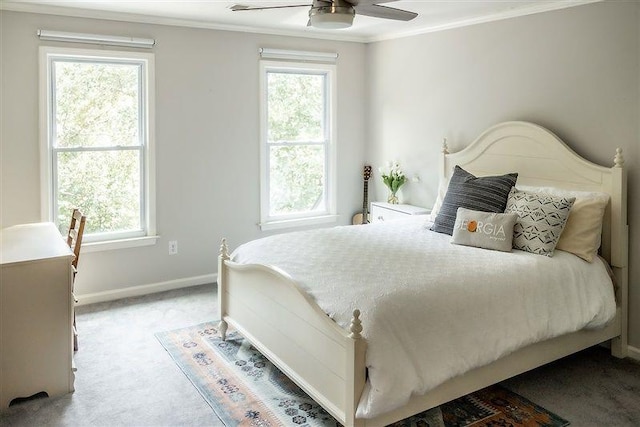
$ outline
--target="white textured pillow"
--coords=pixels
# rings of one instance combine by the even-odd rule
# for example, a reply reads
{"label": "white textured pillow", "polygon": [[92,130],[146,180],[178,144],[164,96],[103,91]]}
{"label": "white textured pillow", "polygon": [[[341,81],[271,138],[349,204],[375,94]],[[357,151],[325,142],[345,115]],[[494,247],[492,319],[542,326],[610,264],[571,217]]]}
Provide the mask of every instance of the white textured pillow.
{"label": "white textured pillow", "polygon": [[518,214],[496,213],[483,212],[459,207],[457,213],[452,235],[451,243],[501,251],[506,252],[511,252],[514,232],[514,226],[518,218]]}
{"label": "white textured pillow", "polygon": [[449,183],[449,179],[442,179],[439,183],[437,195],[429,217],[430,221],[433,222],[437,216],[439,212],[442,205],[442,202],[446,194],[448,187]]}
{"label": "white textured pillow", "polygon": [[572,207],[564,229],[556,246],[557,249],[572,253],[589,262],[593,261],[597,255],[598,250],[601,244],[602,225],[605,211],[610,198],[609,194],[601,192],[590,192],[567,190],[549,187],[516,186],[521,190],[534,193],[542,193],[567,198],[575,197],[575,201]]}
{"label": "white textured pillow", "polygon": [[519,216],[514,228],[513,247],[519,249],[533,253],[551,257],[564,228],[575,198],[563,198],[541,193],[533,193],[520,191],[513,187],[507,199],[505,213],[515,213]]}

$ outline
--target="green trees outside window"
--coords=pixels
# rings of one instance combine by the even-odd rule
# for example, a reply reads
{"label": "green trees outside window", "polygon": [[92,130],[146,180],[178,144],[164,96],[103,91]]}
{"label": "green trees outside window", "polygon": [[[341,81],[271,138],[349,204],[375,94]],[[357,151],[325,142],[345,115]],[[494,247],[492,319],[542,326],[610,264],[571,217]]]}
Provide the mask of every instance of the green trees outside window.
{"label": "green trees outside window", "polygon": [[68,226],[68,219],[74,207],[79,207],[90,220],[86,225],[85,233],[101,233],[119,231],[133,231],[141,229],[141,152],[142,147],[140,135],[140,64],[130,64],[79,62],[60,59],[54,62],[55,84],[55,124],[54,163],[57,167],[57,178],[55,188],[57,202],[56,219],[62,231]]}
{"label": "green trees outside window", "polygon": [[278,70],[269,70],[266,77],[267,101],[267,138],[269,174],[269,216],[276,217],[291,215],[326,211],[327,155],[329,139],[328,119],[327,76],[325,72]]}
{"label": "green trees outside window", "polygon": [[152,141],[149,130],[153,107],[150,101],[153,97],[153,54],[142,53],[42,47],[40,57],[44,91],[40,94],[45,100],[41,114],[45,115],[42,145],[47,154],[43,158],[43,211],[65,234],[74,208],[80,209],[87,218],[84,242],[107,241],[154,235],[152,184],[153,156],[150,156]]}

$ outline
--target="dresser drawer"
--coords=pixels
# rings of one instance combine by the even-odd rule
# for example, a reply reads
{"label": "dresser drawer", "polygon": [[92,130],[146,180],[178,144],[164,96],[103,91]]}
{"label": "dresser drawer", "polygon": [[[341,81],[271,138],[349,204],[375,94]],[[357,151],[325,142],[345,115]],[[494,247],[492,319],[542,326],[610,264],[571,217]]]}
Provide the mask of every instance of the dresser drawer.
{"label": "dresser drawer", "polygon": [[392,204],[380,202],[373,202],[371,205],[371,222],[376,222],[389,221],[406,218],[413,215],[425,215],[429,213],[429,209],[419,207],[410,205],[398,204]]}

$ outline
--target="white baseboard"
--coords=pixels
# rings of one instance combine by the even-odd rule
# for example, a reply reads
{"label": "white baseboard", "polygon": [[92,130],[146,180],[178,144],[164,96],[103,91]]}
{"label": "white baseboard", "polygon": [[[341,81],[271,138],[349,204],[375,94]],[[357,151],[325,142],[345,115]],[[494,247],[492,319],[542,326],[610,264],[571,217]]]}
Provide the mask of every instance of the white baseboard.
{"label": "white baseboard", "polygon": [[632,359],[640,361],[640,349],[629,345],[628,348],[628,357]]}
{"label": "white baseboard", "polygon": [[217,280],[217,273],[167,281],[163,282],[137,286],[100,292],[76,295],[78,302],[78,306],[126,298],[144,295],[153,293],[182,288],[216,282]]}

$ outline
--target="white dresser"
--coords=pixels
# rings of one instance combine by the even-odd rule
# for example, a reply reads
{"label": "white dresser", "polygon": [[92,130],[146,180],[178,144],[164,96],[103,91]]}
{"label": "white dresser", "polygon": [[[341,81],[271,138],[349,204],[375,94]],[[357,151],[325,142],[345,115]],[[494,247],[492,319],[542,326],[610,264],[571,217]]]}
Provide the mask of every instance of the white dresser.
{"label": "white dresser", "polygon": [[53,223],[37,223],[12,226],[0,231],[1,250],[0,255],[1,272],[0,277],[0,410],[6,409],[12,400],[18,397],[28,397],[40,392],[46,392],[49,397],[65,394],[74,391],[72,322],[74,306],[72,295],[72,262],[74,255]]}
{"label": "white dresser", "polygon": [[372,223],[377,222],[394,220],[404,218],[411,215],[425,215],[430,213],[430,209],[404,204],[392,204],[384,202],[372,202],[371,205],[370,217]]}

